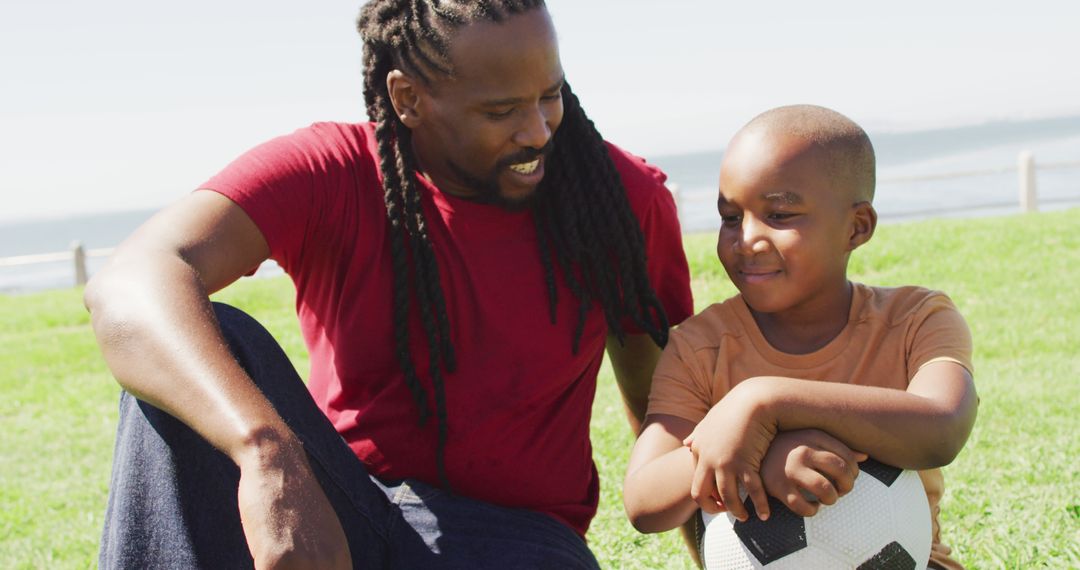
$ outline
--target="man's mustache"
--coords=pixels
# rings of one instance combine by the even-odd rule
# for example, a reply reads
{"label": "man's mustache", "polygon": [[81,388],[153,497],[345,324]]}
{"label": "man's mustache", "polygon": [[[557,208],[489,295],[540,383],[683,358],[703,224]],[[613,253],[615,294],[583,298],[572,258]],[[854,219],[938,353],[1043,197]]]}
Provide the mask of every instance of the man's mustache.
{"label": "man's mustache", "polygon": [[554,136],[551,136],[542,148],[527,148],[513,154],[499,161],[498,165],[500,168],[509,166],[515,164],[519,164],[529,162],[540,156],[546,157],[550,155],[554,146]]}

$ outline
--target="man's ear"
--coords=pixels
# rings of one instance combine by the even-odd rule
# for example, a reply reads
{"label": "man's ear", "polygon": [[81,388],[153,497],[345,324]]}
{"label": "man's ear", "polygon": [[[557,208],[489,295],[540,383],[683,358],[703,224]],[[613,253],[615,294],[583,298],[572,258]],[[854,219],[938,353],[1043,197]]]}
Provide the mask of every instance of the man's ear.
{"label": "man's ear", "polygon": [[849,252],[864,244],[870,240],[876,228],[877,220],[877,214],[870,202],[866,201],[856,203],[853,207],[853,216],[851,229],[851,233],[849,239]]}
{"label": "man's ear", "polygon": [[402,71],[396,69],[389,72],[386,79],[388,92],[397,116],[405,126],[411,129],[419,125],[421,117],[419,110],[420,96],[420,87],[416,79]]}

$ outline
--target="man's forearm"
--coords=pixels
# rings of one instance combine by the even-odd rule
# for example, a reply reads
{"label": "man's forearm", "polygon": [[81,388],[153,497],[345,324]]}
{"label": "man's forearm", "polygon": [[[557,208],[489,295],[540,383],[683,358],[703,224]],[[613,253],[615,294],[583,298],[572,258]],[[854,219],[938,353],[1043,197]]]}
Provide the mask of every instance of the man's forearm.
{"label": "man's forearm", "polygon": [[265,444],[280,445],[280,440],[292,437],[284,423],[234,359],[219,329],[206,293],[193,269],[178,257],[133,254],[126,260],[120,251],[119,256],[97,275],[87,287],[85,299],[92,318],[92,324],[106,362],[121,385],[131,393],[178,418],[236,461],[245,450]]}
{"label": "man's forearm", "polygon": [[640,432],[640,428],[646,414],[653,373],[662,351],[647,334],[626,335],[622,344],[613,336],[609,335],[606,342],[608,355],[626,408],[628,420],[635,435]]}

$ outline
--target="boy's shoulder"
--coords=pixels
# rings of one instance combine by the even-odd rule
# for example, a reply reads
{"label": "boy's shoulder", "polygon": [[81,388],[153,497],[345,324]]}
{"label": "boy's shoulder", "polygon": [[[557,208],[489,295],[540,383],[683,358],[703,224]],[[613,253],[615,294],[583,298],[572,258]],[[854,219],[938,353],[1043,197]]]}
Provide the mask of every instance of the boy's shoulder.
{"label": "boy's shoulder", "polygon": [[956,307],[948,295],[941,291],[913,285],[891,287],[873,286],[860,283],[853,283],[853,303],[856,307],[855,321],[860,321],[872,318],[882,319],[889,325],[896,325],[917,319],[921,315],[932,313],[941,310],[956,311]]}
{"label": "boy's shoulder", "polygon": [[722,343],[725,337],[745,337],[747,322],[754,323],[741,295],[737,294],[727,299],[711,305],[690,317],[677,326],[672,332],[672,336],[677,338],[683,343],[696,348],[714,347]]}

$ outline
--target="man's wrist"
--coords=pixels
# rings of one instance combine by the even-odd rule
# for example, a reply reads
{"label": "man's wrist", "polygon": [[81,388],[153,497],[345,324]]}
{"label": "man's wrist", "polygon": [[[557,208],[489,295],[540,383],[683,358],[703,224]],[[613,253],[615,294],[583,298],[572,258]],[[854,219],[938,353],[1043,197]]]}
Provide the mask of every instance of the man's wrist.
{"label": "man's wrist", "polygon": [[261,426],[247,432],[239,444],[229,455],[242,470],[246,467],[262,468],[294,463],[297,457],[304,455],[302,442],[287,427]]}

